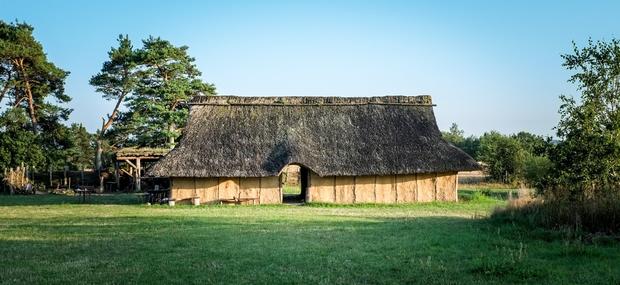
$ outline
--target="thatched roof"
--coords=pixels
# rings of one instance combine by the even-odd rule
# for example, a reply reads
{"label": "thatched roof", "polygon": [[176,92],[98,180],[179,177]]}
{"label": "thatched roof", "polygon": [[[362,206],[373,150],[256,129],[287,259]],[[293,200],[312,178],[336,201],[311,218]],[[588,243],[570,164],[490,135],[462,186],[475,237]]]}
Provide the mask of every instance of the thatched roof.
{"label": "thatched roof", "polygon": [[146,147],[142,148],[132,147],[127,147],[125,148],[121,148],[114,152],[118,160],[119,158],[136,157],[161,157],[167,154],[171,150],[168,148],[150,148]]}
{"label": "thatched roof", "polygon": [[270,97],[200,96],[192,100],[189,120],[179,144],[148,171],[148,175],[164,177],[260,177],[277,175],[285,165],[294,163],[304,165],[321,176],[340,175],[344,176],[405,174],[443,172],[478,169],[477,164],[471,157],[442,139],[434,117],[431,96],[393,96],[360,98],[340,97]]}

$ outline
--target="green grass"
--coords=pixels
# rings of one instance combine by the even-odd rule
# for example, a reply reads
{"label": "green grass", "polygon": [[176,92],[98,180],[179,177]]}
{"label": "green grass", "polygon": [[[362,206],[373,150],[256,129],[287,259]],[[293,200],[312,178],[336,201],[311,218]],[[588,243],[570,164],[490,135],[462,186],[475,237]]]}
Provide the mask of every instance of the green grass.
{"label": "green grass", "polygon": [[52,284],[205,283],[253,284],[300,283],[321,284],[383,284],[406,283],[431,284],[503,284],[519,283],[540,284],[618,284],[620,277],[620,244],[581,244],[559,238],[546,239],[543,232],[527,231],[518,226],[495,224],[484,218],[495,206],[503,205],[504,201],[471,192],[463,192],[459,203],[431,203],[407,205],[373,205],[241,206],[148,206],[137,204],[138,198],[130,195],[92,197],[91,204],[79,204],[75,197],[55,196],[0,196],[0,284]]}
{"label": "green grass", "polygon": [[284,185],[282,188],[283,193],[286,194],[299,194],[301,193],[301,189],[300,186],[298,186]]}

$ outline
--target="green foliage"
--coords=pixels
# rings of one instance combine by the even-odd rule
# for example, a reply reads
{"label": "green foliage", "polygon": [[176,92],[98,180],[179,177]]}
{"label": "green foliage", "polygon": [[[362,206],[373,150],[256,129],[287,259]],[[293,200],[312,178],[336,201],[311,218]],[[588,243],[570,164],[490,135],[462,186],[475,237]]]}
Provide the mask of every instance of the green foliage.
{"label": "green foliage", "polygon": [[40,143],[40,137],[33,133],[29,127],[30,122],[28,117],[24,110],[15,108],[6,111],[0,115],[0,169],[5,169],[15,167],[23,164],[35,168],[42,169],[46,164],[46,154]]}
{"label": "green foliage", "polygon": [[549,158],[545,156],[538,156],[529,154],[525,157],[523,174],[523,178],[527,181],[529,185],[538,189],[543,186],[551,171],[553,166],[553,164]]}
{"label": "green foliage", "polygon": [[458,145],[456,146],[458,147],[462,150],[468,154],[473,158],[477,160],[479,160],[480,152],[480,139],[477,137],[473,136],[469,136],[469,137],[463,139],[463,141]]}
{"label": "green foliage", "polygon": [[452,123],[451,127],[450,127],[449,131],[446,132],[442,132],[442,137],[447,141],[451,143],[456,146],[458,146],[464,139],[464,132],[461,128],[460,130],[458,126],[456,123]]}
{"label": "green foliage", "polygon": [[551,140],[526,132],[521,132],[511,135],[503,135],[495,131],[488,132],[479,138],[474,136],[464,138],[464,131],[458,128],[457,124],[453,123],[448,132],[442,132],[443,138],[468,154],[477,160],[484,162],[488,167],[488,171],[491,177],[494,181],[513,184],[519,182],[525,182],[533,186],[541,184],[548,175],[551,164],[547,156],[552,148]]}
{"label": "green foliage", "polygon": [[134,145],[156,147],[173,146],[180,135],[180,127],[185,125],[188,114],[188,108],[187,101],[196,95],[201,94],[212,95],[216,93],[213,84],[204,83],[200,78],[201,74],[194,63],[195,59],[187,54],[188,46],[176,47],[169,42],[159,38],[150,37],[143,41],[143,48],[135,51],[135,57],[138,64],[136,74],[138,79],[135,91],[127,96],[127,110],[119,118],[119,125],[113,134],[127,145]]}
{"label": "green foliage", "polygon": [[567,96],[560,96],[563,103],[560,108],[561,119],[557,128],[557,134],[561,141],[549,156],[554,164],[553,175],[544,190],[554,192],[549,194],[557,197],[564,196],[569,199],[574,200],[586,198],[592,198],[610,191],[615,192],[620,190],[620,41],[614,39],[608,42],[590,40],[587,46],[580,49],[573,43],[574,50],[572,54],[563,55],[564,62],[563,66],[575,72],[568,81],[575,84],[581,93],[581,97],[579,101]]}
{"label": "green foliage", "polygon": [[113,47],[108,53],[109,60],[103,63],[102,70],[90,79],[89,83],[96,88],[96,91],[103,94],[103,98],[107,100],[117,100],[121,99],[122,102],[123,97],[135,90],[138,80],[136,73],[137,63],[136,55],[131,42],[128,36],[119,35],[117,40],[119,46],[116,48]]}
{"label": "green foliage", "polygon": [[[538,187],[545,199],[524,204],[512,204],[494,214],[493,219],[568,232],[570,238],[580,241],[587,239],[594,240],[593,235],[606,234],[616,237],[620,231],[620,55],[620,41],[614,39],[609,42],[594,42],[590,40],[587,46],[581,49],[574,44],[573,54],[562,55],[564,62],[563,66],[574,72],[569,81],[575,84],[582,95],[579,101],[567,96],[560,96],[563,103],[560,108],[561,119],[556,130],[560,141],[555,147],[549,149],[549,161],[531,161],[532,173],[540,171],[536,169],[550,169],[547,177],[535,177],[540,180]],[[577,250],[578,255],[583,251]]]}
{"label": "green foliage", "polygon": [[523,174],[524,163],[527,153],[521,144],[517,140],[494,131],[492,131],[483,135],[480,139],[480,151],[479,158],[488,165],[488,170],[489,174],[494,180],[506,183],[514,183],[519,181]]}
{"label": "green foliage", "polygon": [[0,119],[0,167],[14,167],[23,163],[33,168],[41,169],[62,166],[66,160],[67,151],[71,146],[71,134],[69,130],[64,124],[72,110],[63,106],[72,99],[64,91],[64,82],[69,73],[57,67],[48,60],[42,46],[33,36],[34,28],[26,23],[7,23],[0,20],[0,102],[6,105]]}
{"label": "green foliage", "polygon": [[95,87],[97,92],[102,93],[104,99],[116,101],[114,108],[107,118],[102,118],[102,125],[98,132],[95,142],[96,146],[95,157],[95,169],[101,170],[103,164],[104,148],[110,144],[104,139],[112,137],[108,133],[108,129],[110,129],[119,116],[120,109],[127,95],[134,91],[138,84],[137,67],[137,58],[131,42],[127,36],[119,35],[118,40],[118,48],[112,48],[108,53],[109,60],[103,63],[101,71],[92,77],[88,83]]}
{"label": "green foliage", "polygon": [[93,167],[93,161],[95,148],[94,143],[94,135],[89,133],[81,124],[72,124],[68,129],[69,147],[66,152],[65,156],[67,159],[67,165],[74,169],[78,170]]}
{"label": "green foliage", "polygon": [[468,137],[464,138],[464,131],[458,127],[457,123],[452,123],[452,124],[448,132],[442,132],[443,139],[451,143],[465,152],[475,159],[478,159],[480,145],[480,141],[477,137],[473,136]]}
{"label": "green foliage", "polygon": [[550,138],[546,139],[541,136],[536,135],[526,132],[522,131],[516,134],[512,135],[511,134],[511,138],[515,139],[522,147],[527,153],[537,156],[542,156],[546,155],[549,151],[551,147],[551,143]]}
{"label": "green foliage", "polygon": [[0,100],[8,98],[7,105],[11,108],[22,108],[27,111],[30,119],[31,127],[34,131],[48,132],[52,128],[56,127],[56,122],[67,119],[72,110],[54,104],[50,97],[60,104],[69,102],[71,98],[64,93],[64,82],[69,73],[57,67],[52,63],[48,61],[42,46],[33,36],[34,27],[24,23],[10,24],[0,20],[0,93]]}

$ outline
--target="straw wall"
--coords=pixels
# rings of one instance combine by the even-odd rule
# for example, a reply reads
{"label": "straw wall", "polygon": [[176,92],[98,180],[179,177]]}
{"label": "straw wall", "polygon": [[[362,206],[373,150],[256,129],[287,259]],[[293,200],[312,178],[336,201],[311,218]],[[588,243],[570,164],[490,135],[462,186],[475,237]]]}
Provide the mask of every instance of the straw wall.
{"label": "straw wall", "polygon": [[172,178],[170,198],[180,202],[190,202],[191,198],[197,196],[201,198],[201,203],[218,203],[220,200],[238,198],[254,198],[256,199],[248,204],[272,204],[281,203],[281,190],[279,186],[279,177],[265,177],[261,178]]}
{"label": "straw wall", "polygon": [[[440,201],[457,201],[457,172],[424,174],[377,176],[335,176],[321,177],[310,171],[309,183],[306,201],[349,204],[354,203],[402,203]],[[201,197],[201,203],[216,203],[223,199],[242,198],[256,198],[251,204],[276,204],[282,202],[282,195],[279,178],[275,177],[249,178],[172,178],[171,198],[181,202],[185,201],[189,202],[193,196]]]}
{"label": "straw wall", "polygon": [[354,203],[403,203],[437,201],[457,201],[457,172],[445,173],[378,176],[335,176],[321,177],[311,172],[310,177],[307,202],[320,202],[349,204]]}

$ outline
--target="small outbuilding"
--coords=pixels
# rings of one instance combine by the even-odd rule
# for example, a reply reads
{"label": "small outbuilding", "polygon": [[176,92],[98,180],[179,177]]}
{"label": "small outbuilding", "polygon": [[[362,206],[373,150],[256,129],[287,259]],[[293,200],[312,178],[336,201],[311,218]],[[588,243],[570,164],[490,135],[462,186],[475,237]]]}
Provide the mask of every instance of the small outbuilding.
{"label": "small outbuilding", "polygon": [[442,139],[436,123],[431,96],[333,97],[268,97],[196,96],[190,103],[190,116],[182,137],[177,146],[148,170],[150,176],[169,177],[171,181],[170,198],[179,201],[199,197],[201,203],[216,203],[223,200],[244,199],[257,204],[282,203],[281,171],[288,165],[300,165],[300,182],[305,202],[352,203],[401,203],[457,200],[457,171],[478,170],[478,163],[465,153]]}

